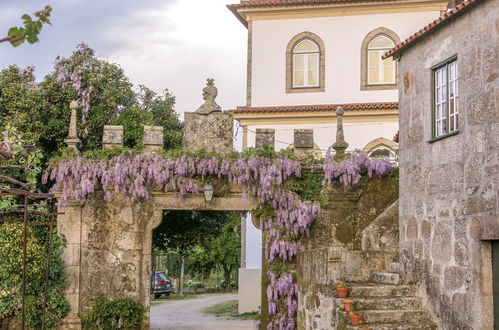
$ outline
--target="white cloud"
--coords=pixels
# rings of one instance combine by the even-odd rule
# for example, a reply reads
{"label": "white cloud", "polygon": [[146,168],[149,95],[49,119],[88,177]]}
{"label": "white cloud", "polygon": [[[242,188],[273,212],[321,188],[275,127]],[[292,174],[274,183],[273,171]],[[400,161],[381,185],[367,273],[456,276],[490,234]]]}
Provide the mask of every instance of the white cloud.
{"label": "white cloud", "polygon": [[[157,91],[167,88],[177,97],[177,112],[194,111],[202,102],[201,91],[208,77],[213,77],[219,90],[218,102],[225,110],[245,103],[246,60],[246,30],[225,6],[230,0],[66,0],[46,0],[54,8],[52,18],[53,25],[45,27],[40,37],[40,42],[34,45],[23,45],[15,49],[6,44],[0,44],[0,68],[13,64],[21,66],[34,65],[39,79],[51,70],[54,59],[58,55],[65,57],[70,55],[78,43],[84,42],[94,49],[99,57],[120,65],[135,85],[143,84]],[[0,12],[6,19],[0,22],[0,33],[13,25],[20,24],[20,16],[24,13],[31,13],[43,7],[40,3],[27,0],[4,3],[0,0]]]}
{"label": "white cloud", "polygon": [[246,30],[225,6],[226,0],[195,1],[191,0],[181,0],[173,4],[158,8],[148,8],[136,11],[121,19],[107,31],[105,37],[111,39],[120,46],[112,50],[105,58],[122,66],[126,73],[135,84],[143,84],[158,91],[168,87],[178,99],[176,108],[179,113],[196,110],[198,106],[202,104],[201,91],[208,77],[213,77],[219,90],[218,102],[225,110],[245,103],[246,59]]}

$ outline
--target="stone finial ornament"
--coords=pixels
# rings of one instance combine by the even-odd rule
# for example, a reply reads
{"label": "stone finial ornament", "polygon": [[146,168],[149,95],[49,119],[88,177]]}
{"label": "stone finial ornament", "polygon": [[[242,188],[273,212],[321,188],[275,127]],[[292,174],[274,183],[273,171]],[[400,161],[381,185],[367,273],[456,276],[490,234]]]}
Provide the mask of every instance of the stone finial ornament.
{"label": "stone finial ornament", "polygon": [[213,112],[222,112],[221,107],[217,104],[215,100],[218,94],[218,90],[214,85],[214,79],[210,77],[207,81],[207,86],[203,90],[203,98],[206,102],[198,108],[195,113],[200,114],[207,115]]}
{"label": "stone finial ornament", "polygon": [[336,152],[334,159],[338,161],[346,158],[345,150],[349,147],[348,143],[345,141],[344,136],[343,121],[344,109],[341,107],[337,107],[336,111],[337,119],[337,128],[336,141],[333,145],[332,147]]}
{"label": "stone finial ornament", "polygon": [[72,101],[70,104],[71,114],[68,134],[67,138],[64,141],[68,147],[72,148],[76,151],[78,151],[77,144],[81,142],[78,137],[77,134],[77,111],[78,105],[77,101]]}

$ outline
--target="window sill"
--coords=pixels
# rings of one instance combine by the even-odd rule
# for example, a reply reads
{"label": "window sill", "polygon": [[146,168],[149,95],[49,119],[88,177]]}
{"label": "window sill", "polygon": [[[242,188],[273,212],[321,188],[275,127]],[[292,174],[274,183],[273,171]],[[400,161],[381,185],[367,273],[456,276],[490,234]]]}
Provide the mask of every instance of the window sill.
{"label": "window sill", "polygon": [[298,93],[317,92],[324,92],[325,90],[326,89],[322,86],[318,86],[320,87],[295,87],[287,88],[286,93]]}
{"label": "window sill", "polygon": [[394,83],[396,84],[374,84],[368,85],[370,84],[365,84],[361,85],[361,91],[378,90],[397,90],[398,88],[398,84]]}
{"label": "window sill", "polygon": [[459,134],[459,130],[457,130],[450,133],[433,138],[432,139],[427,142],[429,143],[433,143],[447,138]]}

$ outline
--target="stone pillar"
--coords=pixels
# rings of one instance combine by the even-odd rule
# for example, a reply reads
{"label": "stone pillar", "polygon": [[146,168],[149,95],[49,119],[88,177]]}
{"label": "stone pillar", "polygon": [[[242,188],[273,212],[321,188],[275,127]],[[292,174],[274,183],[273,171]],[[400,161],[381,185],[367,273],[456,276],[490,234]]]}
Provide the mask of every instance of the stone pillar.
{"label": "stone pillar", "polygon": [[207,79],[207,85],[203,90],[203,98],[205,102],[194,112],[186,112],[184,116],[185,117],[184,128],[184,147],[188,150],[194,151],[201,149],[211,152],[223,153],[233,151],[233,140],[234,122],[233,115],[229,113],[224,113],[221,108],[216,102],[216,98],[218,94],[218,90],[214,85],[214,79]]}
{"label": "stone pillar", "polygon": [[120,126],[105,125],[103,135],[102,146],[105,150],[107,148],[118,147],[122,147],[123,145],[123,126],[119,125]]}
{"label": "stone pillar", "polygon": [[300,157],[305,157],[313,154],[314,150],[314,144],[313,129],[294,129],[294,146],[296,154]]}
{"label": "stone pillar", "polygon": [[80,329],[81,327],[79,315],[80,311],[80,295],[81,261],[81,243],[82,221],[82,208],[78,206],[69,206],[64,208],[58,207],[57,226],[58,234],[64,236],[66,240],[66,245],[61,256],[64,261],[65,268],[65,272],[69,285],[65,292],[65,297],[69,303],[70,309],[69,313],[63,321],[63,329]]}
{"label": "stone pillar", "polygon": [[163,127],[159,126],[144,126],[144,136],[143,141],[144,147],[146,151],[157,151],[162,150],[163,146]]}
{"label": "stone pillar", "polygon": [[223,153],[233,151],[233,128],[234,124],[233,115],[229,113],[217,112],[213,112],[207,115],[189,112],[185,112],[185,134],[184,145],[187,150],[195,151],[201,149],[212,152]]}
{"label": "stone pillar", "polygon": [[344,111],[342,107],[337,107],[336,111],[337,119],[337,127],[336,142],[332,145],[333,148],[336,152],[334,158],[336,161],[340,161],[348,157],[345,153],[345,150],[349,147],[348,143],[344,140],[343,119]]}
{"label": "stone pillar", "polygon": [[270,146],[273,150],[275,147],[275,129],[258,129],[257,127],[256,132],[255,148],[260,148],[266,146]]}
{"label": "stone pillar", "polygon": [[68,147],[72,148],[76,151],[78,152],[78,150],[77,145],[81,142],[78,137],[77,134],[77,112],[78,104],[76,101],[72,101],[70,104],[71,113],[69,129],[67,138],[64,141]]}
{"label": "stone pillar", "polygon": [[243,125],[242,128],[243,131],[242,136],[242,149],[244,150],[248,148],[248,127],[247,125]]}

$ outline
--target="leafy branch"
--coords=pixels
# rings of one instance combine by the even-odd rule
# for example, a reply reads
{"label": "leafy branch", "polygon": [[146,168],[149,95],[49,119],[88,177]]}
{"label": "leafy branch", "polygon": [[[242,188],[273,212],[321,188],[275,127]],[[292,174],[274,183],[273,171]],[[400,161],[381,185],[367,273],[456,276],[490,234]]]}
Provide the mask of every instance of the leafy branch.
{"label": "leafy branch", "polygon": [[47,24],[52,25],[49,18],[52,10],[52,6],[46,5],[44,9],[34,13],[35,18],[39,18],[35,20],[29,15],[25,13],[21,18],[23,21],[24,26],[16,27],[11,27],[8,32],[8,36],[0,39],[0,43],[5,42],[10,42],[12,46],[16,47],[20,45],[26,41],[32,44],[38,41],[38,36],[41,31],[43,27],[43,24]]}

